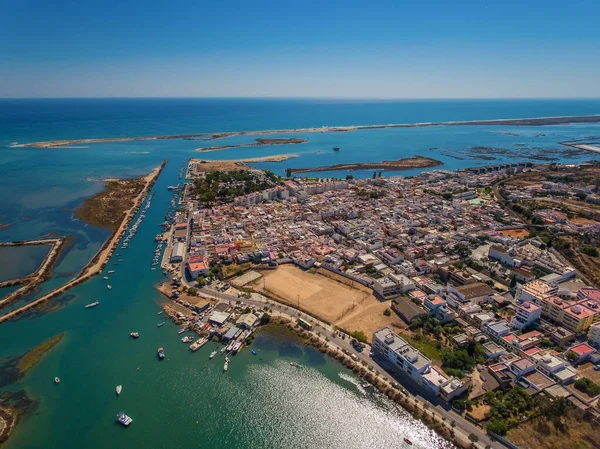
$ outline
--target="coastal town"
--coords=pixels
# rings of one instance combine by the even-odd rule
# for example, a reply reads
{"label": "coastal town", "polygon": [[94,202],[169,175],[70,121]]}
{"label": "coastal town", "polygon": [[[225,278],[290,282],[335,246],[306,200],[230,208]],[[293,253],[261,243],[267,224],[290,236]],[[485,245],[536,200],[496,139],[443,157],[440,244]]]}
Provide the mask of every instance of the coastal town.
{"label": "coastal town", "polygon": [[191,159],[185,175],[188,182],[172,187],[174,208],[156,239],[164,250],[160,264],[168,278],[158,288],[171,299],[163,308],[175,321],[201,335],[190,347],[192,351],[213,337],[223,342],[226,354],[238,352],[252,342],[251,333],[274,314],[286,316],[297,329],[317,335],[325,347],[337,348],[352,362],[389,377],[397,389],[406,390],[447,411],[453,423],[460,419],[479,428],[472,441],[490,436],[507,444],[523,444],[523,438],[536,438],[530,424],[553,407],[561,410],[552,423],[557,430],[562,422],[579,419],[598,423],[600,390],[600,295],[597,282],[600,221],[600,165],[592,162],[575,166],[516,163],[474,168],[461,171],[434,170],[412,177],[386,177],[380,171],[365,179],[282,178],[241,164],[234,170],[222,171],[209,162]]}

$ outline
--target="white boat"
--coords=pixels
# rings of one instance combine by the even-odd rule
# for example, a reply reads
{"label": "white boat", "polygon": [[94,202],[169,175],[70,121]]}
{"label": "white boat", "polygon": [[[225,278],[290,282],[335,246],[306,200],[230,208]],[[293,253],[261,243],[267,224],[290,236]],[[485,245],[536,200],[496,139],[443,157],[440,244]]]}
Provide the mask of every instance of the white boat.
{"label": "white boat", "polygon": [[60,379],[57,377],[55,377],[54,380],[55,384],[56,384],[60,383]]}
{"label": "white boat", "polygon": [[178,332],[178,334],[182,334],[183,333],[188,329],[184,327],[185,328],[181,328]]}
{"label": "white boat", "polygon": [[133,421],[132,418],[131,418],[123,412],[119,412],[117,415],[117,421],[121,424],[125,426],[129,426],[132,422]]}
{"label": "white boat", "polygon": [[107,287],[110,291],[112,288],[112,286],[111,285],[107,285]]}
{"label": "white boat", "polygon": [[116,388],[116,394],[119,395],[121,394],[122,389],[122,385],[118,385]]}
{"label": "white boat", "polygon": [[210,359],[214,358],[217,354],[217,351],[212,351],[209,357],[209,359]]}
{"label": "white boat", "polygon": [[95,307],[99,305],[99,301],[95,301],[95,302],[90,303],[85,306],[85,308],[91,308]]}
{"label": "white boat", "polygon": [[115,270],[110,270],[106,273],[111,274],[115,273]]}
{"label": "white boat", "polygon": [[159,348],[157,354],[158,358],[161,360],[165,358],[164,350],[163,348]]}
{"label": "white boat", "polygon": [[226,371],[228,370],[229,358],[226,356],[223,370]]}
{"label": "white boat", "polygon": [[103,279],[107,280],[110,278],[108,276],[104,276]]}

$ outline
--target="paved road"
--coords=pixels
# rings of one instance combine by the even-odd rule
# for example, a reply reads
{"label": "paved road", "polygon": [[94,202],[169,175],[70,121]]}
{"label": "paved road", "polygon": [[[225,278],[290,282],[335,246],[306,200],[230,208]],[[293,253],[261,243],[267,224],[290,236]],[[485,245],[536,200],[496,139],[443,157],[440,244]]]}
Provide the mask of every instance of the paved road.
{"label": "paved road", "polygon": [[[347,336],[343,339],[335,334],[333,329],[328,325],[289,306],[275,302],[257,293],[253,293],[251,298],[240,298],[236,295],[216,291],[208,287],[203,287],[200,291],[208,296],[227,301],[242,301],[246,304],[262,308],[267,304],[275,313],[287,317],[302,317],[313,324],[313,332],[330,339],[329,344],[341,350],[345,350],[356,355],[358,359],[373,367],[382,377],[395,378],[370,356],[371,347],[367,345],[361,352],[357,352],[351,344],[351,337]],[[438,404],[434,404],[419,394],[413,394],[407,393],[408,398],[416,399],[422,404],[428,403],[430,412],[434,412],[438,419],[444,417],[447,423],[454,421],[456,425],[453,431],[464,440],[468,441],[469,434],[476,434],[479,440],[475,447],[483,448],[488,445],[493,448],[504,448],[505,446],[496,441],[492,441],[488,435],[481,429],[468,421],[454,411],[445,409]],[[407,385],[399,380],[397,381],[406,388],[415,391],[414,385]]]}

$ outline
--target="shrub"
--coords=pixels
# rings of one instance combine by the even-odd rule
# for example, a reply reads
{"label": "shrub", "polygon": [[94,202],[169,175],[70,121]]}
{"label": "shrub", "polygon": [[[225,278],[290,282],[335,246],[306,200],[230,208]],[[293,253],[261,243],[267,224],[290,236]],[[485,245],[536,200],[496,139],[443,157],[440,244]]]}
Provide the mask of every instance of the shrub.
{"label": "shrub", "polygon": [[391,316],[391,310],[388,308],[386,308],[383,313],[383,315],[388,317]]}
{"label": "shrub", "polygon": [[581,248],[581,252],[591,257],[599,257],[600,255],[597,248],[589,246],[584,246]]}
{"label": "shrub", "polygon": [[353,338],[362,343],[366,343],[367,341],[366,335],[361,331],[355,331],[351,334]]}
{"label": "shrub", "polygon": [[574,385],[577,389],[585,393],[590,397],[594,397],[600,394],[600,386],[591,380],[587,378],[581,378],[576,381]]}

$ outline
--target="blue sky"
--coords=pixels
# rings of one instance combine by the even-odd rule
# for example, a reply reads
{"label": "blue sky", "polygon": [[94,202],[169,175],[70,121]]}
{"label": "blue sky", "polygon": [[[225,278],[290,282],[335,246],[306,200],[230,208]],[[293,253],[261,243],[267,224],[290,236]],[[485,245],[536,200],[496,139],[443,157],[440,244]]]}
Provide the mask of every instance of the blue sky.
{"label": "blue sky", "polygon": [[126,0],[61,0],[0,0],[0,97],[167,96],[426,98],[567,97],[600,97],[600,0],[446,1],[360,1],[314,0],[286,1]]}

